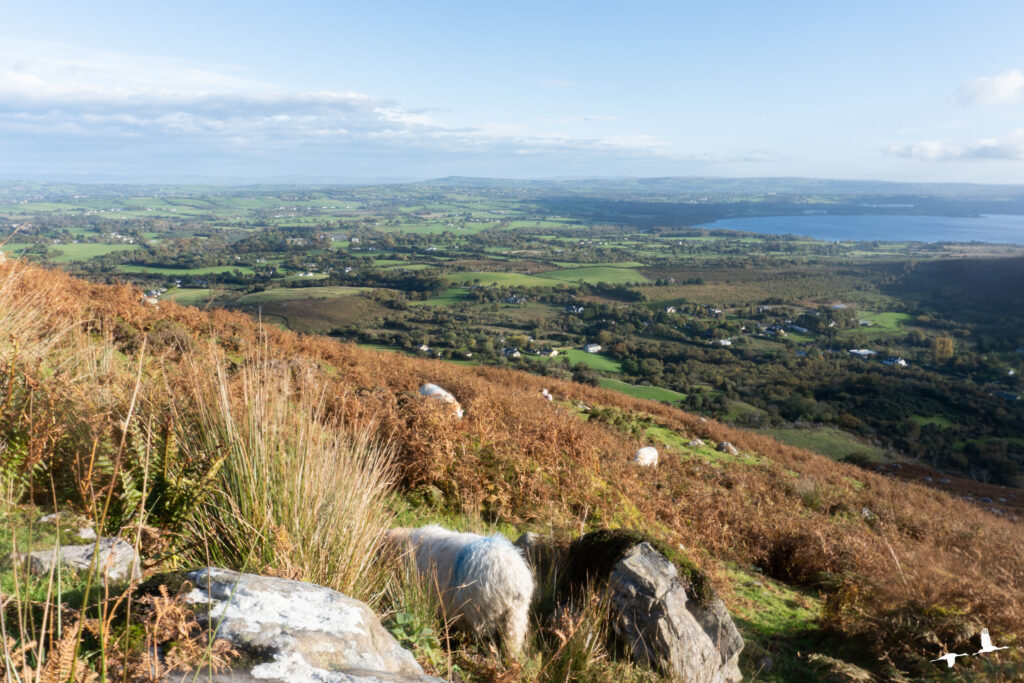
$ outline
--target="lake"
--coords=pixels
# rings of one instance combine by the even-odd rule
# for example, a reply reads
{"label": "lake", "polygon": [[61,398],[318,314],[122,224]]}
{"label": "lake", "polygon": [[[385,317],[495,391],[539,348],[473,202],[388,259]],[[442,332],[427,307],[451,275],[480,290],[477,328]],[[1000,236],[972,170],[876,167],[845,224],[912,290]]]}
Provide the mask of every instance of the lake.
{"label": "lake", "polygon": [[825,215],[776,216],[723,219],[699,227],[715,230],[723,229],[768,234],[807,236],[828,241],[868,241],[977,242],[1024,244],[1024,215],[986,215],[974,217],[913,216],[899,215]]}

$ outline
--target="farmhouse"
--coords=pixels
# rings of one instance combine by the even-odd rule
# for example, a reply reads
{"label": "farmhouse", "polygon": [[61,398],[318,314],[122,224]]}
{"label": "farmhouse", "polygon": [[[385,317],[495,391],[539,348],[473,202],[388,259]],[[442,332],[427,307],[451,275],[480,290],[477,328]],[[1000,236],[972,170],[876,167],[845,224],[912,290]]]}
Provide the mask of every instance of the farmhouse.
{"label": "farmhouse", "polygon": [[882,362],[884,365],[896,367],[907,367],[907,362],[903,358],[897,357],[890,357],[883,360]]}
{"label": "farmhouse", "polygon": [[583,350],[588,353],[597,353],[602,350],[602,346],[598,344],[594,343],[590,343],[583,346]]}
{"label": "farmhouse", "polygon": [[538,355],[548,357],[554,357],[558,356],[558,350],[551,348],[545,348],[538,352]]}
{"label": "farmhouse", "polygon": [[807,333],[809,332],[808,328],[803,327],[795,324],[788,325],[789,329],[799,333]]}
{"label": "farmhouse", "polygon": [[517,348],[511,347],[506,347],[502,349],[502,354],[507,358],[521,358],[521,353]]}
{"label": "farmhouse", "polygon": [[866,349],[852,349],[848,352],[853,356],[859,358],[863,360],[867,360],[872,358],[877,355],[877,351],[870,350]]}

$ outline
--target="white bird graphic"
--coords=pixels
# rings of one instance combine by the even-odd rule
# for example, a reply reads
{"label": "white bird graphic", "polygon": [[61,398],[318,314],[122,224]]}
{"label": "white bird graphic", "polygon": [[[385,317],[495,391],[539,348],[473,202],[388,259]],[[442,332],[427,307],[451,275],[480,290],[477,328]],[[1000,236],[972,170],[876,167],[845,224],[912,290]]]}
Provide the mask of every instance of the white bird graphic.
{"label": "white bird graphic", "polygon": [[931,660],[932,662],[945,661],[949,668],[953,668],[955,663],[956,658],[970,656],[969,654],[965,653],[948,653],[935,660]]}
{"label": "white bird graphic", "polygon": [[988,628],[984,628],[981,632],[981,649],[976,654],[981,654],[988,653],[1003,649],[1009,649],[1008,646],[995,647],[992,642]]}

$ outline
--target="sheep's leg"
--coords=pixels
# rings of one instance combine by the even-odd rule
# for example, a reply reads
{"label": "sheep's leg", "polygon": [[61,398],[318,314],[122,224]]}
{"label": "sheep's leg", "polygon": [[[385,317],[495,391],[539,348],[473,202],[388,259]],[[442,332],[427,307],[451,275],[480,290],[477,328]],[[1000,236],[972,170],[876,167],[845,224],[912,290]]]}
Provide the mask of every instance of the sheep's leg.
{"label": "sheep's leg", "polygon": [[528,627],[528,603],[507,610],[502,616],[499,630],[504,649],[510,656],[518,657],[522,650]]}

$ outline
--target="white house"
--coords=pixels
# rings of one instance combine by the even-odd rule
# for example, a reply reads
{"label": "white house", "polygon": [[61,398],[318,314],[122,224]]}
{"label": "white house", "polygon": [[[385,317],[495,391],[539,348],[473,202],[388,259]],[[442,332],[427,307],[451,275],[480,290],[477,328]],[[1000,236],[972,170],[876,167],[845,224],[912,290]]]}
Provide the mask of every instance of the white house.
{"label": "white house", "polygon": [[602,346],[598,344],[594,343],[590,343],[583,346],[583,350],[588,353],[597,353],[602,350]]}
{"label": "white house", "polygon": [[870,350],[864,349],[852,349],[848,352],[853,356],[859,358],[863,360],[867,360],[872,358],[877,355],[877,351]]}
{"label": "white house", "polygon": [[727,347],[732,345],[732,341],[728,339],[720,339],[713,342],[723,347]]}
{"label": "white house", "polygon": [[807,333],[809,332],[808,328],[803,327],[795,324],[788,325],[789,329],[790,329],[799,333]]}
{"label": "white house", "polygon": [[903,358],[897,357],[891,357],[883,360],[882,362],[884,365],[896,367],[907,367],[907,362]]}

